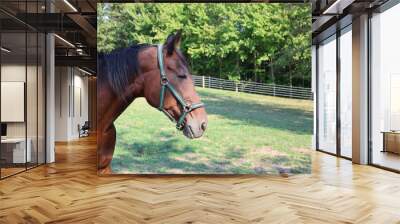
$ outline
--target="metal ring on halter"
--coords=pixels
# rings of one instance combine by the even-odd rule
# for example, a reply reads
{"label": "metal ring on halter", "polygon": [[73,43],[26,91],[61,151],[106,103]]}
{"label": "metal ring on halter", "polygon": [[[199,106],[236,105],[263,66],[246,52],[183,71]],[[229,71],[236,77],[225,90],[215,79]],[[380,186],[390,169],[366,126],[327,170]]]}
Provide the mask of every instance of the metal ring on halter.
{"label": "metal ring on halter", "polygon": [[191,105],[185,105],[184,110],[186,112],[190,112],[191,110]]}
{"label": "metal ring on halter", "polygon": [[168,80],[165,76],[164,78],[161,78],[161,85],[167,85],[169,81]]}

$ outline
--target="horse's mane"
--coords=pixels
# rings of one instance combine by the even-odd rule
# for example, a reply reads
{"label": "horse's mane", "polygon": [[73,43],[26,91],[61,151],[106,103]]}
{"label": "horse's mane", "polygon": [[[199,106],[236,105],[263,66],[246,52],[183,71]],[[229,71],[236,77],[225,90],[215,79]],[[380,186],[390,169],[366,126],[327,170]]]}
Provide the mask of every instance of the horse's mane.
{"label": "horse's mane", "polygon": [[138,60],[138,54],[141,50],[153,46],[146,44],[138,44],[125,48],[117,49],[110,53],[99,53],[98,56],[99,73],[104,81],[108,82],[115,94],[121,97],[124,92],[126,87],[129,83],[129,81],[133,76],[137,75],[140,64]]}

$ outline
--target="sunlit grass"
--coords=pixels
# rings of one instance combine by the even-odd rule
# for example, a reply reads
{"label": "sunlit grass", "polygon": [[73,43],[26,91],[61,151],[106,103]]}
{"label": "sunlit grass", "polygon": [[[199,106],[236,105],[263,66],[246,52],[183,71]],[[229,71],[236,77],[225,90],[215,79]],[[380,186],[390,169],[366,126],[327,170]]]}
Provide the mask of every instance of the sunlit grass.
{"label": "sunlit grass", "polygon": [[309,149],[311,144],[312,126],[312,101],[265,96],[218,90],[197,88],[197,90],[206,106],[209,121],[207,131],[201,139],[189,140],[176,130],[174,125],[161,113],[148,105],[144,99],[137,99],[118,119],[116,123],[117,135],[117,143],[112,165],[114,173],[238,173],[243,174],[276,173],[283,170],[290,173],[310,173],[310,161]]}

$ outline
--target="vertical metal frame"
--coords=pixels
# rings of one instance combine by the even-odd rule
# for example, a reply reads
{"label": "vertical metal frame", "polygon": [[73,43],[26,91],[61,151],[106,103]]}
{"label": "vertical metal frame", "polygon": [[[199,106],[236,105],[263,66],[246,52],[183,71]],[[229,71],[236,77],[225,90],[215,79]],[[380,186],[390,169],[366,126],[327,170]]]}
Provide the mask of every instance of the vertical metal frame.
{"label": "vertical metal frame", "polygon": [[319,44],[317,44],[316,47],[315,57],[316,57],[315,61],[316,69],[315,77],[316,81],[315,82],[316,94],[315,98],[316,102],[315,104],[316,116],[316,121],[315,144],[316,149],[319,150],[319,105],[318,107],[319,103]]}
{"label": "vertical metal frame", "polygon": [[[39,164],[39,32],[36,32],[36,105],[37,103],[36,112],[36,146],[37,144],[36,153],[36,166],[40,165]],[[38,14],[39,10],[39,1],[37,0],[36,3],[36,11]]]}
{"label": "vertical metal frame", "polygon": [[[47,68],[47,38],[48,34],[46,31],[44,34],[44,57],[43,55],[44,61],[44,74],[41,75],[45,77],[42,77],[42,82],[44,82],[44,101],[43,99],[44,107],[44,112],[43,110],[44,116],[44,134],[43,138],[44,144],[44,163],[42,164],[46,164],[47,162],[47,115],[47,75],[48,77]],[[48,13],[48,8],[49,0],[46,0],[44,1],[45,5],[45,13]],[[43,70],[42,68],[42,74],[43,72]]]}
{"label": "vertical metal frame", "polygon": [[367,60],[367,67],[368,65],[367,73],[368,91],[367,89],[368,94],[367,98],[367,104],[368,109],[367,113],[368,121],[367,128],[368,126],[368,159],[367,163],[369,164],[373,164],[372,132],[372,81],[371,83],[372,77],[372,66],[371,62],[372,52],[372,32],[371,27],[372,13],[370,10],[368,13],[367,43],[368,47]]}
{"label": "vertical metal frame", "polygon": [[341,62],[340,48],[340,44],[341,30],[337,28],[336,35],[336,152],[337,156],[341,157],[341,110],[340,106],[341,100],[340,83],[341,85],[341,65],[340,60]]}
{"label": "vertical metal frame", "polygon": [[[28,127],[27,114],[27,93],[28,69],[28,26],[25,22],[25,85],[24,92],[25,90],[24,97],[24,112],[25,132],[25,169],[26,171],[28,167],[27,164],[27,158],[28,160],[27,149],[28,145],[27,138],[28,130],[27,125]],[[27,21],[27,0],[25,2],[25,21]]]}

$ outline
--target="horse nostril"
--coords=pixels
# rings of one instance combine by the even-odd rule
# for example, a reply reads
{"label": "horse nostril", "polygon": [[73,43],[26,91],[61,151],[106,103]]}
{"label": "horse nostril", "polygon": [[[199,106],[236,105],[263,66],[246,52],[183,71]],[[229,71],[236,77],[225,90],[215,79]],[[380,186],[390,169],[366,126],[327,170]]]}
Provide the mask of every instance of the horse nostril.
{"label": "horse nostril", "polygon": [[201,124],[201,128],[204,132],[206,130],[207,126],[206,122],[204,122]]}

